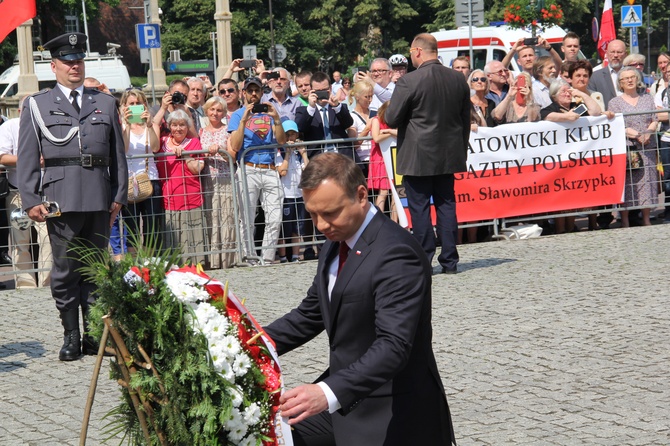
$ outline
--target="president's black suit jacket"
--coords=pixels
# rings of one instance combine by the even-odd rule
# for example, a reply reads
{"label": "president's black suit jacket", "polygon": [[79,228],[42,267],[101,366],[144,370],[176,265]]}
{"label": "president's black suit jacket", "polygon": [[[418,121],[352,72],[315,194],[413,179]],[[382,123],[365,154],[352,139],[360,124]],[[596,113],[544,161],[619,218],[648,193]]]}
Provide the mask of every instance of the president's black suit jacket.
{"label": "president's black suit jacket", "polygon": [[341,405],[341,409],[332,415],[334,434],[338,445],[354,446],[449,445],[453,439],[453,431],[447,402],[432,349],[431,300],[431,270],[423,250],[409,233],[378,211],[350,252],[333,288],[330,302],[328,295],[328,267],[338,252],[338,244],[327,240],[320,254],[316,277],[305,298],[298,307],[266,328],[267,332],[276,343],[279,354],[285,353],[307,342],[325,330],[329,338],[330,352],[329,368],[322,380],[331,388]]}
{"label": "president's black suit jacket", "polygon": [[[306,106],[301,106],[296,109],[295,121],[299,130],[303,135],[303,141],[315,141],[324,140],[324,131],[322,115],[318,108],[312,116],[308,113]],[[348,138],[347,131],[353,124],[353,120],[346,104],[342,104],[339,113],[336,113],[332,107],[328,107],[329,127],[332,139],[341,139]],[[358,156],[353,148],[353,143],[339,143],[337,147],[338,152],[360,163]],[[317,144],[308,146],[308,157],[312,157],[321,152],[324,147],[322,144],[316,145]]]}
{"label": "president's black suit jacket", "polygon": [[388,108],[385,115],[385,119],[389,127],[398,129],[397,171],[401,174],[415,176],[428,176],[450,174],[465,171],[470,129],[470,90],[463,74],[444,66],[436,59],[426,61],[416,70],[407,74],[398,80]]}

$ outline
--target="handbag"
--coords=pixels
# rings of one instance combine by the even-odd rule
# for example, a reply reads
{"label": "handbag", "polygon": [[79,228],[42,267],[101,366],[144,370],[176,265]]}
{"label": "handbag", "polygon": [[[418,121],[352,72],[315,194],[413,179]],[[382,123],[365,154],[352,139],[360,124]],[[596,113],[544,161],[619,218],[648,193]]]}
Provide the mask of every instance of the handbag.
{"label": "handbag", "polygon": [[637,143],[633,143],[635,144],[627,147],[627,168],[632,169],[639,169],[644,167],[644,163],[640,151],[637,150]]}
{"label": "handbag", "polygon": [[[128,184],[128,204],[135,204],[144,201],[153,195],[153,186],[150,178],[147,172],[149,171],[148,162],[148,156],[145,159],[145,169],[141,172],[129,175]],[[148,155],[148,129],[145,129],[146,140],[145,141],[145,153]]]}

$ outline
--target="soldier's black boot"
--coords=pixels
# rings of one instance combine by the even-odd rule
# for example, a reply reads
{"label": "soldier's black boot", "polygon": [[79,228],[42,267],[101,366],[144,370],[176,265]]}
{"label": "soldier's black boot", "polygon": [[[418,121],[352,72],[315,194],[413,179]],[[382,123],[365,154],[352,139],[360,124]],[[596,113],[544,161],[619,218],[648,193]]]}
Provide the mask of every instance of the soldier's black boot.
{"label": "soldier's black boot", "polygon": [[98,355],[99,344],[89,333],[89,326],[88,322],[89,318],[89,307],[82,305],[82,311],[83,323],[84,331],[82,339],[82,353],[85,355]]}
{"label": "soldier's black boot", "polygon": [[60,315],[64,329],[64,343],[59,353],[59,360],[64,361],[73,361],[78,359],[81,353],[78,308],[69,310],[61,311]]}

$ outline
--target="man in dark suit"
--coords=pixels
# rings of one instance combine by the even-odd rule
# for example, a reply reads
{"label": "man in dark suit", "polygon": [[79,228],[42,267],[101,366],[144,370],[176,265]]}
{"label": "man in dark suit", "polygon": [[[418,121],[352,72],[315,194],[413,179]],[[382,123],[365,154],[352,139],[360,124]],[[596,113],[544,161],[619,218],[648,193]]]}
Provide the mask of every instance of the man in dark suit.
{"label": "man in dark suit", "polygon": [[[92,292],[95,286],[84,278],[79,270],[82,265],[76,254],[70,250],[75,242],[83,240],[95,248],[106,249],[111,225],[127,198],[127,166],[116,101],[112,96],[83,86],[85,76],[84,63],[86,35],[79,33],[61,35],[45,44],[52,57],[51,67],[56,76],[57,84],[52,90],[39,92],[25,101],[20,117],[20,128],[18,148],[18,185],[23,207],[31,219],[38,222],[46,221],[53,255],[53,266],[51,276],[51,290],[64,327],[64,343],[59,353],[59,360],[70,361],[77,359],[81,353],[97,355],[97,345],[87,334],[80,343],[79,307],[84,317],[84,333],[87,329],[88,308],[96,300]],[[58,203],[62,214],[47,218],[49,211],[43,200]],[[40,171],[43,158],[44,173]]]}
{"label": "man in dark suit", "polygon": [[418,69],[399,79],[385,117],[388,126],[398,129],[397,172],[402,174],[410,212],[413,232],[431,263],[436,249],[436,245],[430,213],[430,200],[432,196],[437,216],[437,234],[440,239],[442,247],[434,273],[456,273],[459,258],[456,246],[457,231],[456,208],[454,189],[454,174],[465,170],[470,129],[470,90],[463,75],[442,65],[437,58],[437,41],[431,34],[419,34],[414,39],[410,53],[413,65]]}
{"label": "man in dark suit", "polygon": [[616,87],[618,73],[623,64],[623,60],[626,56],[626,46],[624,42],[620,40],[612,40],[608,45],[606,52],[606,57],[609,64],[594,71],[589,81],[588,88],[590,90],[600,92],[603,96],[603,100],[607,108],[609,101],[619,94]]}
{"label": "man in dark suit", "polygon": [[[295,117],[295,121],[305,141],[317,141],[335,139],[343,139],[349,137],[347,131],[354,123],[346,104],[340,103],[336,96],[331,93],[330,77],[325,72],[317,72],[312,75],[311,82],[311,92],[308,97],[308,105],[297,107]],[[310,158],[323,151],[336,151],[360,163],[360,161],[353,147],[353,143],[344,143],[334,144],[325,143],[321,144],[308,146],[308,154]]]}
{"label": "man in dark suit", "polygon": [[285,392],[280,399],[282,414],[295,429],[293,434],[295,445],[401,446],[412,445],[448,445],[455,442],[449,409],[431,346],[431,269],[420,247],[409,233],[391,221],[369,203],[363,172],[349,159],[337,153],[325,153],[314,158],[304,170],[301,181],[305,205],[317,227],[328,239],[323,248],[314,282],[299,306],[267,327],[266,332],[275,342],[280,355],[308,342],[324,330],[328,333],[330,348],[329,369],[313,384],[305,384]]}

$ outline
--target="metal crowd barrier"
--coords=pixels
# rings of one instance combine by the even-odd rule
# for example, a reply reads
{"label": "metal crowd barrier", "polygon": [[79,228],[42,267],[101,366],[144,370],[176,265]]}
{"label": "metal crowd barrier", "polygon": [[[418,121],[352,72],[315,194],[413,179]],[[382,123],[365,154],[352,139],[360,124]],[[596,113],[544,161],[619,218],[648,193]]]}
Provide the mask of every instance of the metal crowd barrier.
{"label": "metal crowd barrier", "polygon": [[[277,195],[283,196],[283,189],[280,185],[280,180],[259,185],[255,183],[251,187],[260,189],[257,201],[250,200],[250,182],[259,180],[257,172],[250,176],[250,172],[260,170],[260,167],[237,165],[227,152],[221,154],[232,168],[227,207],[214,209],[213,203],[209,196],[199,210],[203,243],[181,245],[184,260],[200,259],[206,268],[237,265],[264,264],[270,261],[277,262],[279,257],[272,252],[284,247],[287,261],[291,260],[291,250],[297,246],[301,253],[311,248],[316,251],[325,239],[313,230],[309,215],[298,215],[293,219],[284,220],[283,206],[279,206],[281,221],[278,237],[263,240],[265,221],[258,221],[257,217],[264,205],[276,220],[275,209],[268,207],[269,203],[262,201]],[[21,275],[39,275],[40,280],[48,279],[50,251],[48,247],[46,231],[42,224],[23,230],[15,228],[6,223],[2,229],[9,229],[12,234],[10,238],[10,253],[14,262],[13,268],[0,268],[0,281],[11,277],[18,281]],[[606,212],[616,212],[623,209],[618,205],[595,208],[501,219],[460,223],[459,229],[486,227],[492,239],[509,239],[515,224],[575,216],[582,216]],[[352,147],[357,144],[369,141],[371,137],[303,142],[292,144],[294,150],[304,146],[309,153],[317,149],[311,147],[329,144]],[[657,143],[658,160],[663,159],[662,165],[666,173],[666,178],[670,178],[670,142],[662,148]],[[298,234],[298,241],[291,242],[291,234],[282,234],[282,224],[305,230]],[[234,234],[234,240],[212,242],[211,238],[214,233]],[[6,201],[8,212],[15,208],[16,191],[12,191]],[[212,260],[216,256],[227,256],[233,259],[226,266]],[[127,208],[123,209],[120,223],[121,232],[128,224]],[[278,150],[280,145],[275,145],[257,146],[246,150],[268,149]],[[164,228],[158,235],[165,239],[175,235]],[[369,196],[373,203],[380,197],[378,192],[373,190]],[[660,177],[655,179],[661,194],[664,182]],[[360,164],[364,171],[369,171],[370,167],[366,161]],[[189,152],[189,155],[206,154],[207,150]],[[392,200],[388,198],[384,211],[390,213],[389,207]],[[218,212],[226,217],[212,218],[212,212]],[[160,153],[145,155],[157,158],[167,155]],[[631,210],[651,207],[641,205],[627,208]],[[263,257],[263,253],[271,253],[271,258]],[[665,204],[659,200],[659,204],[652,207],[661,207]],[[130,159],[146,157],[142,155],[128,158]],[[222,221],[227,223],[220,225],[213,224]],[[243,159],[244,152],[239,154],[239,159]],[[48,283],[36,283],[38,287],[46,284]],[[276,175],[266,173],[268,178]]]}

